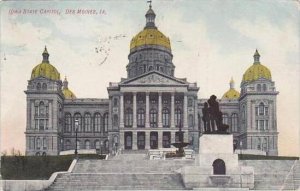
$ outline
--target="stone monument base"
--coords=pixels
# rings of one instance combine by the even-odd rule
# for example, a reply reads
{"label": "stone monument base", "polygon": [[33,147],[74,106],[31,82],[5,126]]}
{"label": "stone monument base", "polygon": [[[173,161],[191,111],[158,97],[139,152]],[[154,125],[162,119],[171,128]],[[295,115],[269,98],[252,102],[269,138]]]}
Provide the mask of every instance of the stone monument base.
{"label": "stone monument base", "polygon": [[244,166],[240,165],[238,159],[238,155],[233,153],[233,136],[229,134],[203,134],[199,139],[199,154],[198,158],[199,162],[194,166],[186,166],[181,169],[181,173],[186,187],[189,188],[249,188],[251,189],[254,188],[254,172],[252,167]]}

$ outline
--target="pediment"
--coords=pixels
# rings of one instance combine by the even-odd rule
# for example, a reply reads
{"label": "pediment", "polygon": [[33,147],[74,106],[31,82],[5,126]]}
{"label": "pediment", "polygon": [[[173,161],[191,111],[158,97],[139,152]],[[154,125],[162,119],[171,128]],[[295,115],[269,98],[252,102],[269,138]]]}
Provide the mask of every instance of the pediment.
{"label": "pediment", "polygon": [[126,85],[187,85],[188,83],[181,80],[177,79],[173,77],[167,76],[157,72],[152,72],[135,78],[123,81],[121,84]]}

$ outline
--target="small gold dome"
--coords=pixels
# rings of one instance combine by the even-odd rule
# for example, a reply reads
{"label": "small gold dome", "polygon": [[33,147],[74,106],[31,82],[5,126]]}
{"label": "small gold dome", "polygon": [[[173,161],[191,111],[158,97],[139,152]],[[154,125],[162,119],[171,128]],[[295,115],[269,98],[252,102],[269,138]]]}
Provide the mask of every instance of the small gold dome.
{"label": "small gold dome", "polygon": [[76,97],[74,93],[68,88],[68,82],[66,76],[63,82],[63,87],[62,92],[66,100],[67,99],[76,99]]}
{"label": "small gold dome", "polygon": [[271,73],[269,69],[265,66],[261,64],[259,60],[260,56],[257,50],[256,51],[254,55],[254,62],[252,66],[247,69],[243,76],[242,84],[244,82],[249,82],[257,80],[260,78],[264,78],[270,80],[271,80]]}
{"label": "small gold dome", "polygon": [[130,45],[130,49],[145,45],[157,45],[162,46],[166,48],[171,50],[171,47],[169,38],[164,35],[163,33],[158,30],[154,28],[145,28],[143,31],[139,32],[136,36],[132,38]]}
{"label": "small gold dome", "polygon": [[31,75],[31,80],[41,76],[52,80],[60,80],[60,74],[54,66],[50,64],[48,59],[49,55],[46,46],[45,49],[43,53],[43,59],[42,63],[41,63],[33,68]]}
{"label": "small gold dome", "polygon": [[66,100],[67,99],[76,99],[76,96],[75,95],[71,90],[67,89],[63,89],[62,92]]}
{"label": "small gold dome", "polygon": [[239,92],[235,90],[234,85],[234,81],[232,77],[230,83],[230,88],[227,92],[226,91],[222,97],[222,99],[238,99],[240,97],[240,93]]}

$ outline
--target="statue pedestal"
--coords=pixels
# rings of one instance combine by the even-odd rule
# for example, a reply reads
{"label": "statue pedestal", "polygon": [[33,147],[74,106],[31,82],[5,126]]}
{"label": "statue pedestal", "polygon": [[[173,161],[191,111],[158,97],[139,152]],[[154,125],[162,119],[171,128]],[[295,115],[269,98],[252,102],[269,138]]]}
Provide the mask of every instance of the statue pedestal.
{"label": "statue pedestal", "polygon": [[191,188],[215,188],[219,187],[234,188],[250,188],[250,189],[254,187],[254,172],[252,167],[243,166],[239,165],[238,159],[238,155],[234,154],[233,147],[233,136],[230,134],[203,134],[199,139],[199,150],[198,163],[193,166],[186,166],[181,169],[182,176],[186,187]]}

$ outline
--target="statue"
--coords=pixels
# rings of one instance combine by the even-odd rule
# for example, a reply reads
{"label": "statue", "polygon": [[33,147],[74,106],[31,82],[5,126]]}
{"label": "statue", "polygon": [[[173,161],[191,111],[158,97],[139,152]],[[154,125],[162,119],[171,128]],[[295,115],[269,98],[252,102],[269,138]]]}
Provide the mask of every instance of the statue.
{"label": "statue", "polygon": [[[212,95],[208,101],[204,104],[203,113],[203,117],[205,132],[208,133],[212,132],[213,133],[217,133],[221,134],[223,133],[227,133],[227,129],[230,127],[227,125],[222,123],[223,118],[222,117],[222,113],[219,109],[219,104],[216,99],[217,97],[214,95]],[[207,108],[207,107],[207,102],[209,106],[209,108]]]}
{"label": "statue", "polygon": [[204,108],[202,110],[203,117],[202,118],[204,125],[204,131],[207,132],[211,132],[210,125],[210,120],[209,111],[208,104],[206,101],[204,104]]}

